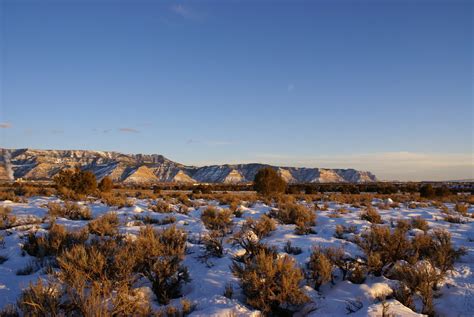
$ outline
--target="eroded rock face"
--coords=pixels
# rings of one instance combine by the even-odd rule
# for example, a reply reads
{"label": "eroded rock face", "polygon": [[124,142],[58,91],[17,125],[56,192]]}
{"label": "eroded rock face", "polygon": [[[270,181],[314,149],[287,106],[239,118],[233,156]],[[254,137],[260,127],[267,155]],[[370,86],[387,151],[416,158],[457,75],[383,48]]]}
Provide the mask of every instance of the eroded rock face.
{"label": "eroded rock face", "polygon": [[[108,175],[116,182],[139,183],[173,182],[194,183],[198,182],[207,183],[243,183],[252,182],[258,170],[269,165],[260,164],[215,165],[202,167],[188,166],[170,160],[161,155],[125,154],[114,152],[79,150],[45,150],[23,149],[0,149],[0,179],[8,179],[51,180],[60,170],[78,167],[85,170],[90,170],[100,179]],[[312,168],[278,167],[271,166],[289,183],[311,183],[344,182],[360,183],[377,181],[376,176],[369,172],[350,169],[326,169]]]}

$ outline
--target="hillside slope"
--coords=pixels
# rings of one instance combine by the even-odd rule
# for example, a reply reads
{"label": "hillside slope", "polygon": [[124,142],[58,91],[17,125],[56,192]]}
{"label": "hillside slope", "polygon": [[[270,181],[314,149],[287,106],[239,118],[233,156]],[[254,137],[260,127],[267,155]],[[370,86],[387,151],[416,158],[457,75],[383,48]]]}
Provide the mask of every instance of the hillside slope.
{"label": "hillside slope", "polygon": [[313,183],[346,182],[356,183],[373,182],[377,180],[373,173],[351,169],[333,169],[315,168],[281,167],[255,163],[251,164],[217,165],[198,167],[184,165],[170,160],[161,155],[155,154],[148,155],[140,154],[125,154],[114,152],[79,150],[46,150],[24,149],[0,149],[0,180],[16,179],[41,180],[48,180],[55,176],[60,170],[78,167],[82,169],[91,171],[100,179],[109,175],[115,182],[136,183],[176,182],[191,183],[243,183],[252,181],[260,168],[267,167],[275,168],[284,179],[291,183]]}

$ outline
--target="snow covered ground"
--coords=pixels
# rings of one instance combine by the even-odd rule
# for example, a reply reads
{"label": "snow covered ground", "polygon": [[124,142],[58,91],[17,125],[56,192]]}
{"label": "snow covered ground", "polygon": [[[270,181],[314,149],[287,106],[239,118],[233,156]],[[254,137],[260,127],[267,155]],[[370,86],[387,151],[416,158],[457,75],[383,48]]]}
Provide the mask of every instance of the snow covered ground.
{"label": "snow covered ground", "polygon": [[[135,215],[148,216],[159,219],[172,215],[177,219],[176,225],[188,232],[188,253],[183,263],[188,267],[192,281],[183,287],[183,296],[197,305],[191,316],[257,316],[259,312],[246,305],[237,280],[230,271],[232,256],[240,251],[238,247],[225,242],[225,256],[221,258],[211,258],[207,261],[203,261],[201,256],[204,252],[204,246],[198,243],[200,237],[207,232],[200,218],[201,212],[208,205],[219,205],[216,201],[200,201],[201,206],[190,210],[187,215],[176,212],[166,214],[153,212],[148,209],[150,201],[145,199],[134,199],[134,206],[119,209],[105,205],[99,202],[81,202],[90,208],[94,218],[113,210],[117,212],[121,222],[120,233],[137,234],[140,228],[135,222]],[[463,256],[444,282],[439,297],[435,298],[435,310],[441,316],[474,316],[474,218],[463,217],[465,223],[455,224],[444,221],[442,213],[434,206],[410,209],[402,203],[401,208],[392,208],[379,211],[385,223],[402,218],[409,219],[418,215],[426,220],[431,228],[445,228],[451,233],[453,242],[456,247],[464,246],[467,250],[467,255]],[[16,275],[17,270],[23,268],[35,259],[22,251],[23,237],[30,231],[43,230],[48,227],[48,223],[40,223],[47,215],[46,203],[60,200],[54,197],[30,197],[26,203],[16,203],[9,201],[0,201],[0,206],[10,207],[14,216],[24,225],[0,231],[4,238],[4,246],[0,246],[0,255],[8,259],[0,265],[0,308],[10,303],[15,303],[23,288],[45,275],[42,269],[30,275]],[[361,209],[329,202],[329,208],[325,211],[317,211],[317,224],[313,228],[316,233],[307,235],[295,235],[295,225],[281,225],[262,241],[276,247],[281,253],[288,240],[294,246],[302,248],[303,253],[293,256],[302,268],[308,262],[312,247],[316,245],[327,246],[342,246],[353,258],[363,253],[355,243],[334,237],[335,227],[339,224],[357,226],[357,233],[370,227],[370,223],[360,219]],[[343,316],[347,314],[347,307],[351,301],[364,304],[361,308],[350,316],[382,316],[382,303],[376,299],[382,295],[390,294],[396,282],[383,277],[369,276],[364,284],[356,284],[338,279],[334,285],[327,283],[317,292],[309,286],[303,287],[312,301],[299,315],[307,314],[317,316]],[[233,218],[235,233],[247,217],[258,218],[272,209],[263,203],[258,202],[240,207],[243,212],[242,218]],[[419,316],[417,314],[394,299],[390,299],[388,312],[396,316]],[[87,225],[88,221],[59,218],[56,222],[72,229],[80,228]],[[230,283],[234,286],[234,297],[229,299],[223,295],[225,287]],[[342,214],[337,219],[331,216],[334,211],[344,206],[350,212]],[[468,212],[474,212],[472,205]],[[180,302],[174,299],[171,304]],[[454,208],[449,203],[447,208]],[[222,205],[218,208],[228,208]]]}

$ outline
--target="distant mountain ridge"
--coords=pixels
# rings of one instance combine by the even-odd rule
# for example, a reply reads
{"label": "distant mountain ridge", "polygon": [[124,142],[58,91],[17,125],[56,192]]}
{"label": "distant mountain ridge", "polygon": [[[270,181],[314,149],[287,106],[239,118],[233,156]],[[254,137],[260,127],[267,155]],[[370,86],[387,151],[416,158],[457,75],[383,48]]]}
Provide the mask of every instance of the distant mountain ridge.
{"label": "distant mountain ridge", "polygon": [[108,175],[116,182],[135,184],[143,184],[163,182],[190,183],[244,183],[253,181],[258,170],[264,167],[273,167],[288,183],[318,183],[339,182],[362,183],[378,181],[376,177],[370,172],[351,169],[341,169],[282,167],[259,163],[214,165],[201,167],[189,166],[172,161],[162,155],[154,154],[125,154],[116,152],[81,150],[51,150],[21,149],[8,149],[0,148],[0,179],[50,180],[60,171],[78,166],[82,169],[92,171],[99,180]]}

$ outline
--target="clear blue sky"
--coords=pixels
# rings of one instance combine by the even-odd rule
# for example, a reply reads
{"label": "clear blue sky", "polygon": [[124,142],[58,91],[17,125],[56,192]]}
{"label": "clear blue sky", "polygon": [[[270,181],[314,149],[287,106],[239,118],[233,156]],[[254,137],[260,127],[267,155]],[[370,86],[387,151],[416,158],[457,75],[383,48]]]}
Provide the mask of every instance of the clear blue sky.
{"label": "clear blue sky", "polygon": [[327,167],[353,167],[371,170],[386,179],[434,179],[473,178],[473,6],[471,1],[387,1],[173,1],[48,1],[0,0],[1,53],[0,146],[11,148],[29,147],[37,148],[113,150],[129,153],[159,153],[179,162],[198,165],[229,162],[264,162],[289,165]]}

